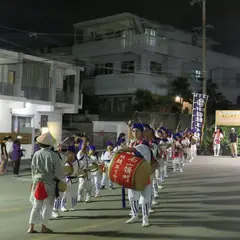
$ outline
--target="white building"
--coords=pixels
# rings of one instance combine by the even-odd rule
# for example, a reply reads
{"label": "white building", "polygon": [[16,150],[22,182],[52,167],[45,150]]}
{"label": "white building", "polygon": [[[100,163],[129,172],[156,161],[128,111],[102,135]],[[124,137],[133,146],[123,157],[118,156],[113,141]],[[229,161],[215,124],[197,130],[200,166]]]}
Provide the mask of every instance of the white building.
{"label": "white building", "polygon": [[[144,19],[129,13],[125,13],[75,24],[75,45],[73,46],[72,53],[74,57],[85,61],[88,67],[88,74],[93,77],[83,82],[83,87],[85,91],[94,93],[96,95],[103,98],[102,107],[104,110],[124,111],[133,98],[133,94],[137,88],[148,89],[157,94],[164,95],[168,94],[168,87],[172,80],[178,77],[183,76],[188,77],[193,91],[199,90],[202,65],[201,67],[202,58],[201,39],[192,35],[192,33]],[[210,39],[207,39],[207,70],[208,78],[217,83],[220,89],[224,94],[232,103],[236,103],[239,94],[240,82],[240,59],[212,51],[212,46],[220,44]],[[65,48],[56,50],[59,52],[65,53],[70,49]]]}
{"label": "white building", "polygon": [[40,129],[47,126],[51,123],[52,128],[55,128],[56,136],[59,142],[61,140],[62,130],[62,115],[66,113],[77,113],[82,107],[82,97],[80,85],[80,71],[83,71],[83,68],[59,61],[28,55],[21,53],[3,50],[0,50],[0,133],[23,132],[27,129]]}

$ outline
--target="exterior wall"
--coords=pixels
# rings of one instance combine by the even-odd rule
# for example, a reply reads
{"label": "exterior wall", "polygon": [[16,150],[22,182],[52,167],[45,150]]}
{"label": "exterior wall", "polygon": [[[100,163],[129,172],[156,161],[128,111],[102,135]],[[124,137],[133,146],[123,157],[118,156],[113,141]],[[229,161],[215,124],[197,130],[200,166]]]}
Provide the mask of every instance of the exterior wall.
{"label": "exterior wall", "polygon": [[[54,106],[57,101],[64,104],[75,105],[75,113],[82,107],[80,87],[80,71],[85,70],[80,67],[75,67],[67,63],[56,61],[52,61],[47,59],[10,51],[0,50],[0,62],[4,63],[0,65],[0,95],[26,98],[30,100],[45,101],[50,102]],[[66,76],[71,76],[71,75],[75,76],[73,90],[71,91],[65,91],[63,88],[63,82]],[[13,76],[10,80],[9,71],[13,71]]]}
{"label": "exterior wall", "polygon": [[[53,122],[57,124],[58,128],[57,136],[58,144],[61,140],[62,132],[62,114],[57,112],[51,112],[52,110],[50,105],[46,105],[32,104],[27,103],[27,105],[24,101],[18,100],[19,101],[0,100],[0,107],[1,111],[0,118],[0,132],[11,132],[15,130],[12,127],[14,123],[13,121],[13,117],[29,117],[32,119],[30,125],[24,128],[21,132],[31,133],[34,135],[35,129],[40,129],[41,115],[48,115],[48,122]],[[26,150],[24,159],[25,158],[29,159],[32,154],[32,144],[27,145],[23,145],[23,148]]]}
{"label": "exterior wall", "polygon": [[[73,54],[80,58],[84,56],[89,59],[89,65],[94,62],[101,61],[114,61],[114,73],[120,68],[120,63],[123,59],[128,60],[136,60],[135,69],[141,73],[149,73],[149,67],[150,61],[160,62],[162,65],[162,71],[171,75],[174,77],[184,76],[188,77],[193,91],[198,91],[201,83],[197,80],[198,76],[194,75],[193,71],[198,69],[201,73],[202,67],[202,49],[185,43],[167,40],[156,38],[156,40],[143,38],[143,42],[135,40],[140,38],[140,36],[135,36],[133,43],[129,40],[131,44],[125,45],[120,41],[126,41],[126,39],[112,39],[75,45],[73,48]],[[238,89],[235,84],[236,78],[236,73],[240,71],[240,59],[208,50],[207,53],[207,70],[208,78],[212,78],[214,81],[218,79],[219,88],[229,100],[235,103],[238,95]],[[135,90],[132,86],[139,83],[138,88],[144,88],[146,87],[135,80],[139,78],[137,73],[136,77],[128,76],[106,75],[96,76],[96,79],[91,79],[88,83],[84,83],[84,88],[94,88],[95,94],[117,94],[125,92],[129,93]],[[154,86],[154,89],[160,89],[156,93],[163,95],[166,91],[162,86],[158,87]],[[150,83],[151,77],[149,76],[145,76],[146,82]],[[216,68],[219,69],[227,69],[228,71],[217,72]],[[216,72],[215,80],[212,76],[212,71]],[[148,86],[151,91],[151,82]],[[162,76],[158,76],[159,80],[163,78]],[[123,88],[119,87],[119,85],[126,86]],[[134,52],[130,54],[126,52]],[[107,85],[109,89],[105,89]],[[113,43],[119,43],[114,45]]]}

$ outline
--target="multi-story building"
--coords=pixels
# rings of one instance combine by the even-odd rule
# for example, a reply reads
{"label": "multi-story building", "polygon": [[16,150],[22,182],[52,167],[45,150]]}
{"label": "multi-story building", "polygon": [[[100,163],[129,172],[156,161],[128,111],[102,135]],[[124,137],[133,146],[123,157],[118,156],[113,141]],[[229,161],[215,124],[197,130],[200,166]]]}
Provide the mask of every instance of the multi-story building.
{"label": "multi-story building", "polygon": [[46,127],[49,122],[58,124],[58,134],[60,139],[62,132],[62,115],[66,113],[77,113],[82,107],[82,97],[80,83],[80,72],[85,70],[81,67],[49,58],[44,58],[6,50],[0,50],[0,133],[23,132],[25,128],[39,129]]}
{"label": "multi-story building", "polygon": [[[202,53],[202,44],[201,37],[188,32],[138,17],[132,14],[126,13],[75,24],[75,45],[73,46],[72,53],[77,59],[85,61],[88,75],[93,76],[83,82],[83,88],[86,92],[90,92],[102,98],[101,105],[102,109],[122,112],[126,110],[128,103],[133,100],[135,90],[139,88],[148,89],[157,94],[163,95],[167,95],[169,85],[173,79],[184,76],[189,79],[193,91],[198,91],[200,87]],[[240,59],[230,56],[215,52],[211,48],[219,43],[207,38],[207,72],[208,78],[217,83],[220,89],[224,94],[232,103],[236,103],[239,94],[240,82]],[[62,49],[63,53],[68,49]],[[57,52],[61,52],[60,48]]]}

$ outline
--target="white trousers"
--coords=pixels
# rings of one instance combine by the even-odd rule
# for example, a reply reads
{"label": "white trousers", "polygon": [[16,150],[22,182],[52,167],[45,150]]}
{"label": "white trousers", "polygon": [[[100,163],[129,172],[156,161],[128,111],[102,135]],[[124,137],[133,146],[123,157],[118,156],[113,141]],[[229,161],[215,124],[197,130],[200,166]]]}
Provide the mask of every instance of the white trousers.
{"label": "white trousers", "polygon": [[63,194],[63,196],[61,200],[61,208],[70,208],[74,209],[77,204],[78,190],[78,181],[77,183],[75,179],[71,181],[68,181],[67,184],[67,189]]}
{"label": "white trousers", "polygon": [[113,186],[113,184],[111,180],[109,180],[108,175],[108,166],[111,164],[109,163],[105,163],[105,172],[103,172],[101,182],[101,186],[106,186],[108,183],[108,185],[111,189]]}
{"label": "white trousers", "polygon": [[78,193],[78,201],[81,201],[83,197],[84,194],[86,194],[86,199],[84,200],[88,201],[91,200],[92,183],[92,179],[90,177],[89,179],[85,178],[79,178]]}
{"label": "white trousers", "polygon": [[50,218],[52,214],[52,211],[55,197],[49,197],[43,200],[37,200],[35,197],[33,200],[33,204],[32,209],[30,215],[29,224],[38,224],[40,223],[46,226],[47,226]]}
{"label": "white trousers", "polygon": [[152,191],[153,199],[158,197],[158,181],[156,175],[156,170],[155,170],[151,177]]}
{"label": "white trousers", "polygon": [[61,192],[60,191],[59,196],[58,198],[55,198],[54,202],[53,211],[57,211],[61,208],[61,204],[63,196],[63,193]]}
{"label": "white trousers", "polygon": [[132,211],[134,216],[137,216],[139,212],[139,204],[142,205],[142,212],[143,218],[148,217],[151,204],[152,196],[152,184],[150,184],[146,186],[143,191],[137,191],[132,189],[128,189],[128,194],[129,202],[131,207],[131,211]]}
{"label": "white trousers", "polygon": [[214,151],[214,156],[219,156],[220,151],[221,147],[221,145],[219,144],[215,144],[213,145]]}
{"label": "white trousers", "polygon": [[100,172],[98,171],[92,176],[92,180],[94,187],[95,185],[95,195],[99,195],[100,193],[100,189],[101,185],[100,181],[101,179]]}
{"label": "white trousers", "polygon": [[196,145],[191,145],[191,160],[192,160],[196,157],[197,153],[197,145],[195,144]]}
{"label": "white trousers", "polygon": [[184,170],[182,169],[183,165],[183,163],[182,158],[175,158],[175,160],[174,158],[172,162],[173,164],[173,171],[176,172],[179,167],[180,171]]}

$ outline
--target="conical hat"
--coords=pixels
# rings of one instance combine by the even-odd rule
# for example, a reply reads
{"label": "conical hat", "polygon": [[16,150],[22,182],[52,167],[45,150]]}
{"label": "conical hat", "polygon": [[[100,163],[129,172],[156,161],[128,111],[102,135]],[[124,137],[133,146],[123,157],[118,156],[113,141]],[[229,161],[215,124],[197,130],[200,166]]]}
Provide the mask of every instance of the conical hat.
{"label": "conical hat", "polygon": [[45,133],[41,135],[37,138],[37,142],[44,145],[52,146],[57,143],[56,142],[55,138],[50,134],[52,133],[48,132],[46,133]]}

